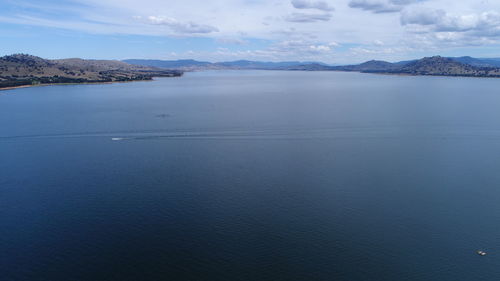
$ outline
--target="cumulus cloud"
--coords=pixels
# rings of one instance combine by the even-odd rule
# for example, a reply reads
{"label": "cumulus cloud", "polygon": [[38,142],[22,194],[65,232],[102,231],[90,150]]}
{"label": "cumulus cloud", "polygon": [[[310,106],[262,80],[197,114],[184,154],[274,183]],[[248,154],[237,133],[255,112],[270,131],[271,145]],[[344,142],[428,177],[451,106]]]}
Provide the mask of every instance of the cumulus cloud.
{"label": "cumulus cloud", "polygon": [[413,9],[402,12],[401,17],[401,24],[404,25],[416,24],[417,25],[436,25],[443,21],[446,16],[447,16],[445,10],[422,9]]}
{"label": "cumulus cloud", "polygon": [[[484,50],[484,56],[498,56],[498,45],[500,41],[500,0],[435,0],[429,1],[415,0],[213,0],[209,2],[197,0],[167,1],[163,0],[108,0],[28,1],[37,8],[25,9],[23,1],[4,1],[7,8],[0,10],[0,24],[7,26],[7,31],[18,36],[15,25],[63,29],[90,34],[102,34],[143,35],[151,43],[143,46],[148,49],[153,42],[164,42],[163,37],[171,37],[180,42],[187,40],[190,44],[161,44],[166,53],[175,52],[182,57],[190,56],[183,48],[202,42],[216,42],[230,51],[221,49],[217,57],[226,57],[225,53],[232,54],[239,60],[249,57],[284,60],[300,58],[333,62],[369,59],[391,59],[405,56],[414,57],[439,53],[446,55],[450,47],[486,46],[479,47],[472,53],[479,54]],[[201,44],[195,49],[200,59],[214,50],[212,44]],[[341,49],[329,41],[342,43]],[[199,40],[190,41],[190,37],[203,37]],[[349,50],[350,45],[360,49]],[[367,12],[360,16],[361,10]],[[333,15],[333,6],[337,12]],[[471,52],[464,50],[464,55]],[[399,16],[401,23],[396,22]],[[41,4],[37,2],[51,2]]]}
{"label": "cumulus cloud", "polygon": [[280,42],[269,48],[269,51],[280,54],[300,53],[302,56],[307,55],[315,55],[327,53],[331,52],[334,46],[330,44],[320,43],[316,42],[312,42],[308,40],[287,40]]}
{"label": "cumulus cloud", "polygon": [[149,16],[146,20],[147,23],[155,25],[162,25],[170,27],[174,31],[178,33],[184,33],[193,34],[198,33],[202,34],[203,33],[207,33],[218,32],[219,30],[218,28],[213,26],[195,23],[193,22],[180,22],[173,18],[161,16]]}
{"label": "cumulus cloud", "polygon": [[285,19],[290,22],[308,23],[313,22],[328,21],[332,18],[331,14],[326,13],[322,14],[315,14],[297,13],[293,13],[288,16]]}
{"label": "cumulus cloud", "polygon": [[176,58],[191,57],[205,59],[208,57],[214,57],[213,61],[244,59],[274,61],[288,61],[292,60],[311,61],[323,61],[325,57],[333,57],[334,53],[334,47],[329,43],[306,40],[283,40],[275,43],[263,49],[255,50],[232,50],[228,48],[218,48],[216,52],[204,53],[205,54],[200,53],[193,55],[189,55],[185,53],[181,54],[176,54]]}
{"label": "cumulus cloud", "polygon": [[326,45],[312,45],[308,47],[313,51],[318,52],[326,52],[331,51],[331,47]]}
{"label": "cumulus cloud", "polygon": [[221,44],[236,45],[247,45],[249,42],[245,40],[238,38],[218,38],[216,41]]}
{"label": "cumulus cloud", "polygon": [[296,9],[316,9],[324,11],[332,11],[335,9],[334,8],[330,6],[327,2],[323,1],[300,0],[292,0],[291,3]]}
{"label": "cumulus cloud", "polygon": [[387,13],[398,12],[402,10],[405,6],[419,2],[425,1],[423,0],[351,0],[348,5],[352,8],[356,8],[368,11],[371,11],[375,13]]}
{"label": "cumulus cloud", "polygon": [[401,15],[401,24],[405,26],[412,25],[427,27],[428,31],[441,32],[452,32],[467,33],[471,35],[482,36],[498,36],[500,33],[500,13],[493,11],[476,14],[457,15],[449,14],[443,10],[414,9],[404,11]]}
{"label": "cumulus cloud", "polygon": [[495,11],[467,14],[452,14],[440,9],[436,10],[428,9],[412,9],[404,11],[401,15],[401,24],[406,27],[407,31],[414,34],[414,38],[412,44],[421,48],[435,48],[475,46],[498,44],[500,36],[500,13]]}

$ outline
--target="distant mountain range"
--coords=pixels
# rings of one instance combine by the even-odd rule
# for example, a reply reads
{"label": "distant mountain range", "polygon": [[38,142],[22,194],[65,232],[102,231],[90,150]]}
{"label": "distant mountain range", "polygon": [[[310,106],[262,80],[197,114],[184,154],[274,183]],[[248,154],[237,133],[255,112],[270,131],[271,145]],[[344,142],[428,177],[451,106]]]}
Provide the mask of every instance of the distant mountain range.
{"label": "distant mountain range", "polygon": [[392,71],[397,69],[401,67],[407,63],[392,63],[384,61],[371,60],[360,64],[355,65],[337,66],[331,67],[331,70],[344,71],[367,72],[377,72]]}
{"label": "distant mountain range", "polygon": [[436,56],[418,60],[404,61],[394,63],[374,60],[359,64],[353,65],[335,66],[314,62],[299,62],[295,61],[287,62],[264,62],[243,60],[230,62],[218,62],[214,63],[191,60],[124,60],[124,62],[134,65],[145,66],[152,66],[161,68],[178,69],[185,71],[196,71],[220,69],[243,70],[247,69],[264,70],[330,71],[346,71],[370,73],[400,74],[413,75],[461,76],[482,77],[500,77],[500,59],[483,59],[468,57],[458,57],[448,58]]}
{"label": "distant mountain range", "polygon": [[186,71],[213,70],[222,69],[241,70],[245,69],[262,70],[289,70],[289,68],[294,68],[305,65],[316,65],[329,66],[325,64],[314,62],[301,62],[297,61],[279,62],[267,62],[243,60],[224,62],[218,62],[214,63],[194,60],[150,60],[130,59],[128,60],[123,60],[123,62],[134,65],[155,67],[171,69],[178,69]]}
{"label": "distant mountain range", "polygon": [[482,59],[474,58],[469,56],[466,56],[462,57],[450,58],[456,61],[474,66],[483,67],[500,67],[500,58],[480,58]]}
{"label": "distant mountain range", "polygon": [[296,61],[282,62],[264,62],[243,60],[228,62],[219,62],[215,63],[192,60],[177,60],[173,61],[155,60],[126,60],[122,61],[104,60],[85,60],[76,58],[70,59],[49,60],[34,56],[23,54],[18,54],[0,57],[0,88],[14,87],[28,85],[59,83],[79,83],[148,80],[158,76],[169,77],[182,75],[183,71],[194,71],[223,69],[234,70],[277,70],[300,71],[344,71],[370,73],[412,75],[455,76],[474,77],[500,77],[500,59],[491,58],[485,59],[466,57],[447,58],[438,56],[424,58],[419,60],[405,61],[393,63],[374,60],[355,65],[333,66],[316,62],[300,62]]}
{"label": "distant mountain range", "polygon": [[21,86],[41,84],[64,83],[86,83],[149,80],[156,76],[179,76],[183,73],[178,70],[168,70],[144,66],[132,65],[121,61],[103,60],[64,59],[56,60],[49,60],[34,56],[23,54],[16,54],[14,55],[0,57],[0,88],[16,87]]}

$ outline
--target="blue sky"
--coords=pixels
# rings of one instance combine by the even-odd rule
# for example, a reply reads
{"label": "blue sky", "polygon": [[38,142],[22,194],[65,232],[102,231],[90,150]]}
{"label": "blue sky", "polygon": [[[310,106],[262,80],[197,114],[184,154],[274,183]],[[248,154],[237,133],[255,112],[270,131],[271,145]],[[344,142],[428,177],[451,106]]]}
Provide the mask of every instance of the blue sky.
{"label": "blue sky", "polygon": [[0,56],[15,53],[27,53],[47,58],[63,58],[74,57],[104,59],[146,58],[157,59],[193,59],[211,61],[219,61],[243,59],[273,61],[295,60],[308,61],[321,61],[334,64],[353,63],[373,59],[396,61],[433,55],[456,56],[469,55],[479,57],[500,57],[500,1],[494,0],[277,0],[185,0],[181,1],[163,0],[0,0]]}

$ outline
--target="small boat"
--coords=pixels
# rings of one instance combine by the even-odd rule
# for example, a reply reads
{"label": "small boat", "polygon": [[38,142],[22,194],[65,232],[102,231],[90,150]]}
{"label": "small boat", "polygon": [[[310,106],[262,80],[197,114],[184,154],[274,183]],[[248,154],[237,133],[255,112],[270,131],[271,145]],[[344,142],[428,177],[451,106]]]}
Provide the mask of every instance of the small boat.
{"label": "small boat", "polygon": [[487,253],[485,251],[479,250],[478,249],[477,254],[481,256],[485,256]]}
{"label": "small boat", "polygon": [[119,141],[124,140],[124,138],[111,138],[112,141]]}

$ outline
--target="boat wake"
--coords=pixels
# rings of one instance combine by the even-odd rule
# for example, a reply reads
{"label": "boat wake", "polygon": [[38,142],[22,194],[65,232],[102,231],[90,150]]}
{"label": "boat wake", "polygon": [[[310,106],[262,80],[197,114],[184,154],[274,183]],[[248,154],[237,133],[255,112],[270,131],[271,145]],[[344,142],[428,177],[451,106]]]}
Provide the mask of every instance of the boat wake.
{"label": "boat wake", "polygon": [[414,128],[388,127],[334,127],[330,128],[275,128],[253,129],[241,129],[237,128],[204,130],[202,129],[180,130],[176,129],[172,130],[139,130],[119,131],[89,132],[46,134],[23,135],[9,136],[0,136],[0,141],[4,141],[24,139],[28,140],[45,139],[95,138],[102,138],[114,141],[152,140],[157,139],[291,139],[367,139],[395,139],[402,138],[425,139],[434,139],[438,138],[443,140],[473,138],[479,138],[483,140],[496,140],[500,139],[500,130],[489,130],[479,129],[471,133],[470,128],[445,130],[441,128],[436,128],[433,130],[419,131]]}

